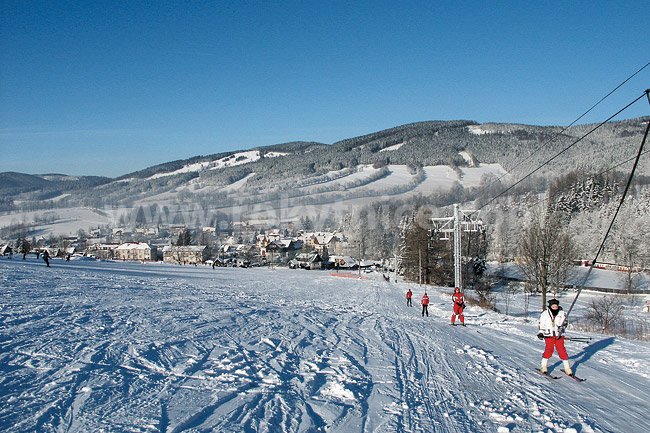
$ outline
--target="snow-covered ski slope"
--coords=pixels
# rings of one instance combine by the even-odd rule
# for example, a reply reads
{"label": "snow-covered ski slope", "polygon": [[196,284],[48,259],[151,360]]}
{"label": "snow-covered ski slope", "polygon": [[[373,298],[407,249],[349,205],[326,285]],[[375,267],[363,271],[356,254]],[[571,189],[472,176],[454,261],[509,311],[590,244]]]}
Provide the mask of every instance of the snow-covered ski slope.
{"label": "snow-covered ski slope", "polygon": [[590,344],[567,342],[568,349],[577,375],[588,379],[581,384],[563,376],[556,355],[549,364],[553,374],[563,378],[551,381],[536,373],[542,349],[534,324],[474,307],[467,311],[468,327],[450,327],[449,289],[430,289],[430,317],[421,318],[419,306],[407,308],[403,293],[411,286],[417,305],[423,291],[417,284],[387,283],[379,275],[369,274],[366,279],[333,277],[326,271],[294,271],[283,269],[218,269],[146,264],[54,260],[49,270],[40,261],[0,258],[0,431],[15,432],[577,432],[650,432],[650,348],[648,344],[596,335]]}

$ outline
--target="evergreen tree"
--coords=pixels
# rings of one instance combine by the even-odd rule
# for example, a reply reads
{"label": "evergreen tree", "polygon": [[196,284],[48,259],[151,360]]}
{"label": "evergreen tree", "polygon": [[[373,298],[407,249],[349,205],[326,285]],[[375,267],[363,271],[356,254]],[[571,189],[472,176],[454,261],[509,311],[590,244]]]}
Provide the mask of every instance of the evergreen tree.
{"label": "evergreen tree", "polygon": [[203,246],[211,246],[211,242],[212,244],[210,237],[206,232],[202,231],[201,230],[198,242],[198,245]]}
{"label": "evergreen tree", "polygon": [[191,245],[193,241],[191,232],[189,229],[185,229],[183,232],[183,237],[184,243],[183,245],[187,246]]}
{"label": "evergreen tree", "polygon": [[147,223],[147,222],[144,210],[142,206],[139,206],[136,214],[135,221],[136,227],[140,228],[145,227],[146,227]]}
{"label": "evergreen tree", "polygon": [[428,230],[416,220],[415,215],[411,215],[403,221],[401,233],[401,265],[405,279],[420,283],[427,283],[426,275],[427,276],[429,235]]}
{"label": "evergreen tree", "polygon": [[302,229],[309,232],[314,230],[314,225],[310,217],[307,215],[308,216],[301,217],[300,220],[301,225]]}
{"label": "evergreen tree", "polygon": [[429,242],[429,252],[428,261],[429,267],[430,283],[435,285],[452,287],[454,283],[454,268],[453,245],[453,237],[446,239],[441,239],[441,233],[433,232],[430,237]]}
{"label": "evergreen tree", "polygon": [[178,239],[176,243],[177,246],[188,246],[192,244],[192,235],[190,230],[186,228],[180,233]]}
{"label": "evergreen tree", "polygon": [[23,238],[21,244],[19,245],[20,251],[20,253],[25,254],[29,253],[30,249],[31,251],[32,246],[29,241],[25,238]]}

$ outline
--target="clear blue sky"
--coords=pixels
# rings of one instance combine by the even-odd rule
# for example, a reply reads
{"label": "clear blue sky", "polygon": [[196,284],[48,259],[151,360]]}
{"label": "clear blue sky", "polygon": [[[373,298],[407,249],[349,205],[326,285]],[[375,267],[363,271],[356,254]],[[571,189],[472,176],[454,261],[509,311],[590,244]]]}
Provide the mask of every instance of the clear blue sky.
{"label": "clear blue sky", "polygon": [[[646,1],[370,1],[57,1],[0,0],[0,171],[81,174],[116,176],[163,162],[195,156],[299,140],[329,143],[415,121],[460,119],[565,126],[631,74],[650,61],[650,2]],[[650,87],[649,66],[582,122],[600,122]],[[650,114],[649,103],[642,101],[623,114],[622,119]]]}

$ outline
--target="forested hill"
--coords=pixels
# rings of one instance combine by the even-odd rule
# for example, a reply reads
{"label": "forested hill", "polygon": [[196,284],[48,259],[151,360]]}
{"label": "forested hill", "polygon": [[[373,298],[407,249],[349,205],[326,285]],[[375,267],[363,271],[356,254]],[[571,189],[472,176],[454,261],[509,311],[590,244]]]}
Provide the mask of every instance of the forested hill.
{"label": "forested hill", "polygon": [[[536,174],[551,182],[558,176],[576,168],[594,172],[612,167],[634,156],[640,143],[648,117],[607,123],[574,146],[570,146],[596,125],[578,125],[565,130],[561,127],[497,123],[479,123],[472,121],[431,121],[408,124],[330,144],[311,142],[295,142],[195,157],[161,164],[115,178],[27,175],[16,173],[0,173],[1,211],[10,211],[41,206],[37,202],[45,200],[58,207],[79,206],[103,207],[107,205],[129,205],[148,198],[170,198],[181,193],[211,200],[221,198],[228,189],[247,194],[271,194],[311,185],[325,185],[325,192],[348,190],[373,184],[371,196],[380,194],[382,189],[389,189],[393,194],[414,189],[427,180],[423,167],[444,166],[456,170],[460,167],[494,164],[517,179],[569,146],[565,153]],[[394,167],[408,167],[411,178],[399,184]],[[650,161],[646,157],[639,168],[640,173],[650,173]],[[359,174],[362,169],[370,166],[376,171]]]}

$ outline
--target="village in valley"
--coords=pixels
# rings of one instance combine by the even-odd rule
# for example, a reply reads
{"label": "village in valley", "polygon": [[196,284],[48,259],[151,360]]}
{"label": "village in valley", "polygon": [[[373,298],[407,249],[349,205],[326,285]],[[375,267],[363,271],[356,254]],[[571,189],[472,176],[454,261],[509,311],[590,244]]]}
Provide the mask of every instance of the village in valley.
{"label": "village in valley", "polygon": [[17,259],[40,256],[45,250],[53,258],[68,260],[86,259],[146,262],[161,262],[180,265],[208,265],[214,267],[239,267],[284,266],[311,270],[325,268],[348,269],[369,268],[381,264],[381,261],[367,260],[343,254],[354,249],[340,232],[295,230],[292,223],[288,229],[269,229],[263,226],[244,223],[235,223],[231,232],[221,232],[213,227],[189,228],[184,225],[159,226],[155,228],[96,228],[88,231],[80,230],[76,236],[25,237],[20,235],[16,241],[0,242],[0,256]]}

